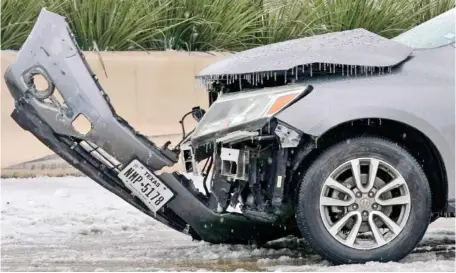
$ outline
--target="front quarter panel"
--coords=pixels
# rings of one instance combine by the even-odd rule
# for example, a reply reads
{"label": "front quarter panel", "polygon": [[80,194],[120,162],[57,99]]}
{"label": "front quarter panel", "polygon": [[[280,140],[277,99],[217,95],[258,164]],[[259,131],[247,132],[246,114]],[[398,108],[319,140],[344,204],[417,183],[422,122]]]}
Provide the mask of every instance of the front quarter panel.
{"label": "front quarter panel", "polygon": [[416,52],[412,58],[390,74],[368,77],[349,78],[323,81],[315,81],[311,83],[314,87],[314,91],[279,114],[277,118],[285,122],[307,134],[318,137],[337,125],[357,119],[374,118],[388,119],[404,123],[420,131],[433,142],[443,159],[448,179],[450,203],[454,201],[454,184],[455,116],[454,47],[449,46],[439,49]]}

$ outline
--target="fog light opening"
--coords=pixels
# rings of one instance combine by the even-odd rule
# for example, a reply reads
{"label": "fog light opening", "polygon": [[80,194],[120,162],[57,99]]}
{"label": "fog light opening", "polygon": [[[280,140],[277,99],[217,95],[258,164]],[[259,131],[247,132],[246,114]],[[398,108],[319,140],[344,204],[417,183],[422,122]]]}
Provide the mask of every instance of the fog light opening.
{"label": "fog light opening", "polygon": [[82,135],[86,135],[91,131],[93,127],[91,122],[82,114],[80,114],[73,120],[72,125],[75,130]]}

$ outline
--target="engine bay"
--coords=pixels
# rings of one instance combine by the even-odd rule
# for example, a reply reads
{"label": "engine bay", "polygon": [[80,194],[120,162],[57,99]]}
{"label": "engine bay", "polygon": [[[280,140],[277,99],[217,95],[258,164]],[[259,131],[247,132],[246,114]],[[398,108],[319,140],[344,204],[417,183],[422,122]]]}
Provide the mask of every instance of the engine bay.
{"label": "engine bay", "polygon": [[294,171],[293,164],[297,159],[297,148],[313,142],[305,135],[288,125],[275,119],[274,115],[310,92],[312,86],[305,86],[297,84],[255,90],[224,93],[220,91],[217,95],[217,100],[213,101],[207,112],[197,118],[198,124],[192,132],[184,136],[183,142],[179,145],[180,155],[186,175],[192,179],[201,181],[203,190],[201,192],[205,197],[208,208],[217,213],[236,213],[257,221],[275,223],[292,214],[293,187],[290,182]]}
{"label": "engine bay", "polygon": [[218,213],[228,212],[241,213],[250,218],[255,218],[263,221],[272,222],[276,221],[277,217],[284,214],[286,199],[287,183],[289,179],[291,163],[293,159],[294,150],[300,142],[302,135],[285,125],[273,120],[257,131],[236,131],[218,139],[214,142],[196,146],[192,146],[190,141],[182,144],[182,158],[186,173],[190,173],[195,177],[200,177],[203,182],[204,193],[208,199],[208,207]]}

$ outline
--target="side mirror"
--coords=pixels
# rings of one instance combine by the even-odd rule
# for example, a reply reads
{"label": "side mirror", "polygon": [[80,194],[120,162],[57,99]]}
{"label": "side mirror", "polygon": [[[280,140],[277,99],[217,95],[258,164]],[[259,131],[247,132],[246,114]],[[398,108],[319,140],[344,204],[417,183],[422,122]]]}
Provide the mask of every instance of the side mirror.
{"label": "side mirror", "polygon": [[192,110],[192,117],[198,122],[199,122],[206,112],[203,108],[202,110],[198,105],[197,107],[193,107]]}

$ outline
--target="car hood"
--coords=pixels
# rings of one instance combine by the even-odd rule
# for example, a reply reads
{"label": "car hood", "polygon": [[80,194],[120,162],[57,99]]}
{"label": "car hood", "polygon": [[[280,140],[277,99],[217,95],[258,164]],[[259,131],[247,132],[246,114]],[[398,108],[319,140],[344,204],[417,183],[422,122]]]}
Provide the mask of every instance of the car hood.
{"label": "car hood", "polygon": [[286,71],[299,66],[309,65],[318,63],[323,64],[365,67],[392,67],[402,62],[412,53],[413,49],[402,44],[382,37],[364,29],[356,29],[352,30],[331,33],[291,40],[255,48],[231,55],[203,69],[195,78],[203,80],[210,80],[221,76],[232,75],[253,74],[253,73],[277,71]]}

